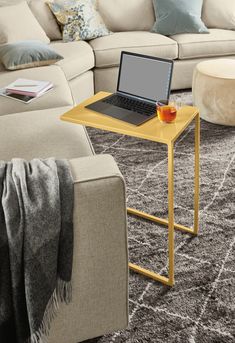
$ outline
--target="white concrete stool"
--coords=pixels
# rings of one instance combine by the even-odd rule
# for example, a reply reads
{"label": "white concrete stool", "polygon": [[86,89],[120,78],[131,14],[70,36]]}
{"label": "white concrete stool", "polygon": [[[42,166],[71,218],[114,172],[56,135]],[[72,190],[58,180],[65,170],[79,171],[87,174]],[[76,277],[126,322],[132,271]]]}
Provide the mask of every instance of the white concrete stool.
{"label": "white concrete stool", "polygon": [[199,108],[201,118],[207,121],[217,124],[235,126],[235,60],[231,59],[216,59],[214,60],[210,60],[199,63],[195,68],[193,78],[193,83],[192,88],[194,105]]}

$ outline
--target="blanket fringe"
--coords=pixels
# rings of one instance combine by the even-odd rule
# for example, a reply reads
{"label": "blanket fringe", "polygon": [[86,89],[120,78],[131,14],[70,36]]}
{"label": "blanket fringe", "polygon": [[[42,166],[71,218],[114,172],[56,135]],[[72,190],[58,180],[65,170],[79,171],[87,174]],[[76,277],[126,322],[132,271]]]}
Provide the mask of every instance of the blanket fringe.
{"label": "blanket fringe", "polygon": [[56,287],[48,303],[45,311],[44,314],[42,322],[38,330],[30,336],[30,337],[27,341],[27,343],[45,343],[47,342],[47,338],[49,335],[50,328],[52,320],[54,319],[59,308],[59,303],[64,302],[67,304],[71,302],[72,300],[72,285],[70,280],[70,282],[66,282],[58,278]]}

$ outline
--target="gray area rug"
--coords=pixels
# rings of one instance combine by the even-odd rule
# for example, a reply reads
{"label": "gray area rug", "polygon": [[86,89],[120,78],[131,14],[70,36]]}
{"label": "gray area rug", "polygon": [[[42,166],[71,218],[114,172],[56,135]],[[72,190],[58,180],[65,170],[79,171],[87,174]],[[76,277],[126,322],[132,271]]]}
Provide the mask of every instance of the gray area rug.
{"label": "gray area rug", "polygon": [[[211,124],[201,120],[201,168],[200,232],[197,238],[178,231],[175,232],[175,276],[176,284],[172,289],[130,271],[130,321],[128,329],[88,341],[91,343],[132,342],[223,343],[235,343],[235,127],[228,127]],[[113,155],[126,180],[128,206],[162,217],[167,217],[167,163],[166,146],[111,133],[88,129],[96,153],[105,153]],[[130,261],[164,274],[167,270],[167,229],[146,221],[128,217],[128,229]],[[178,140],[175,150],[175,221],[182,224],[193,225],[193,192],[194,128],[192,124]],[[173,99],[179,99],[188,104],[192,103],[191,93],[178,93],[173,95]]]}

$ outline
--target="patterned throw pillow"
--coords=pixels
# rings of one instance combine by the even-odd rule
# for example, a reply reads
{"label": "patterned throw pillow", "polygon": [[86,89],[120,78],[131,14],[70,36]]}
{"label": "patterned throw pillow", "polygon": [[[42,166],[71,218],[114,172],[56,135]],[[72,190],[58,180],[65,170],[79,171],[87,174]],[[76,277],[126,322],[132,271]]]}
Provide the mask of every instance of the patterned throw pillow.
{"label": "patterned throw pillow", "polygon": [[96,0],[51,0],[47,2],[51,10],[57,18],[58,23],[62,25],[63,31],[63,39],[65,42],[81,40],[90,40],[99,37],[109,35],[110,31],[106,27],[100,15],[97,10],[96,5]]}

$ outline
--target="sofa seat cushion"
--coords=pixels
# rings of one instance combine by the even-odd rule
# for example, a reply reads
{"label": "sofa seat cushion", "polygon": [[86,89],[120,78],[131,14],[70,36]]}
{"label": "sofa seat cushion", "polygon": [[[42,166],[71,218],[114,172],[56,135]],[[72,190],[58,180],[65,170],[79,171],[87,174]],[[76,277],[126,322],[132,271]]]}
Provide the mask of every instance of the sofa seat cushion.
{"label": "sofa seat cushion", "polygon": [[[28,79],[33,80],[47,80],[52,82],[54,86],[52,90],[28,104],[15,100],[0,96],[0,120],[2,115],[9,114],[13,113],[31,111],[52,108],[66,106],[73,106],[74,104],[70,88],[66,79],[63,72],[59,66],[55,65],[50,66],[40,67],[14,71],[5,71],[0,73],[0,88],[3,88],[9,84],[20,78]],[[20,115],[19,120],[20,122]]]}
{"label": "sofa seat cushion", "polygon": [[224,30],[220,29],[210,29],[210,34],[177,34],[170,37],[178,43],[179,51],[179,59],[202,58],[218,56],[233,55],[235,54],[235,31]]}
{"label": "sofa seat cushion", "polygon": [[72,107],[61,107],[45,110],[31,111],[6,115],[0,117],[0,155],[2,160],[8,161],[14,158],[23,158],[27,160],[30,160],[34,158],[46,158],[50,157],[71,159],[74,158],[93,155],[93,149],[85,129],[83,126],[65,122],[60,120],[60,116]]}
{"label": "sofa seat cushion", "polygon": [[120,55],[122,50],[165,58],[173,59],[177,58],[178,54],[178,50],[177,43],[173,40],[167,37],[163,36],[159,34],[142,31],[137,31],[135,32],[118,32],[105,37],[101,37],[90,41],[90,43],[94,51],[96,62],[96,67],[100,68],[118,66],[120,61]]}
{"label": "sofa seat cushion", "polygon": [[91,47],[87,42],[81,41],[65,43],[61,41],[57,41],[50,44],[51,48],[59,54],[65,58],[55,64],[59,65],[62,69],[67,79],[69,81],[83,73],[93,68],[94,66],[94,55]]}

